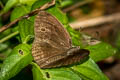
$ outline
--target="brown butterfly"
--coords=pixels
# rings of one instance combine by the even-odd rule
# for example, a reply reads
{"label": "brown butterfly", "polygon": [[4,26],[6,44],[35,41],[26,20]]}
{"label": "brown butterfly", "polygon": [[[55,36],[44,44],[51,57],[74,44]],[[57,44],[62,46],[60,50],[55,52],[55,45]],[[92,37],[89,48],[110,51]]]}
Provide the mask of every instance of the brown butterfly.
{"label": "brown butterfly", "polygon": [[35,61],[40,67],[41,68],[50,68],[64,66],[69,65],[74,63],[79,62],[83,59],[87,57],[88,57],[89,53],[89,51],[84,49],[80,49],[80,47],[73,47],[71,41],[71,39],[68,33],[61,23],[53,16],[50,14],[44,11],[40,11],[36,17],[35,20],[35,24],[34,22],[35,26],[34,27],[35,37],[32,47],[32,54]]}

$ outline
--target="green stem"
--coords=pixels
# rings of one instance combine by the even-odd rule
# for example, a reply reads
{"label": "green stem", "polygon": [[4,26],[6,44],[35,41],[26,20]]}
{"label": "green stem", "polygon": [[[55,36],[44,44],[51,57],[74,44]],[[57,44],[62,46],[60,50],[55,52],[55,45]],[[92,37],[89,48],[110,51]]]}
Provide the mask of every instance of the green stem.
{"label": "green stem", "polygon": [[33,35],[28,35],[25,39],[23,43],[27,43],[31,38],[35,38],[34,37]]}
{"label": "green stem", "polygon": [[0,40],[0,43],[2,43],[8,40],[18,34],[19,34],[19,31],[15,31],[17,32],[14,32],[11,34],[7,36]]}

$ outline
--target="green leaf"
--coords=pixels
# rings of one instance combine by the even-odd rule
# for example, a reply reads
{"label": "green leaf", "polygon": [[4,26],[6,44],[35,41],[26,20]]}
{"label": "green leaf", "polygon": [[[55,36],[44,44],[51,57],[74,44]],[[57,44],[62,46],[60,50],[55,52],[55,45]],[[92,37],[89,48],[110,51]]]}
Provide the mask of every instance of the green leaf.
{"label": "green leaf", "polygon": [[67,25],[68,24],[68,20],[66,14],[61,11],[57,6],[53,6],[55,7],[48,8],[47,11],[48,12],[55,16],[63,25]]}
{"label": "green leaf", "polygon": [[63,8],[69,6],[75,2],[72,0],[63,0],[65,1],[61,1],[60,6],[61,7]]}
{"label": "green leaf", "polygon": [[52,1],[50,0],[39,0],[35,2],[32,6],[31,10],[33,10],[37,8],[39,8],[46,3]]}
{"label": "green leaf", "polygon": [[2,61],[11,53],[12,49],[8,47],[8,44],[6,43],[0,43],[0,61]]}
{"label": "green leaf", "polygon": [[114,48],[110,45],[106,43],[102,42],[99,43],[95,45],[91,45],[86,47],[86,49],[90,50],[90,57],[96,62],[104,59],[110,56],[112,56],[116,53],[116,49]]}
{"label": "green leaf", "polygon": [[79,74],[82,74],[86,76],[87,78],[87,79],[83,77],[83,80],[108,80],[108,78],[104,75],[96,64],[92,59],[89,59],[89,60],[82,64],[81,65],[73,66],[72,69]]}
{"label": "green leaf", "polygon": [[[35,2],[38,0],[8,0],[8,1],[5,6],[2,13],[4,13],[8,11],[14,6],[18,5],[19,4],[23,4],[29,6],[30,6]],[[22,12],[24,12],[23,10]]]}
{"label": "green leaf", "polygon": [[0,43],[0,51],[2,51],[6,49],[7,47],[8,49],[8,45],[6,44]]}
{"label": "green leaf", "polygon": [[33,76],[34,80],[49,80],[47,79],[52,80],[81,80],[81,79],[78,74],[74,73],[71,69],[67,68],[60,68],[46,69],[40,69],[40,68],[37,64],[33,63],[32,62],[33,67],[32,72],[33,72]]}
{"label": "green leaf", "polygon": [[21,4],[26,4],[31,6],[33,3],[37,1],[38,0],[19,0]]}
{"label": "green leaf", "polygon": [[5,6],[3,12],[6,12],[15,5],[20,1],[18,0],[8,0],[8,1]]}
{"label": "green leaf", "polygon": [[28,6],[23,5],[15,7],[11,14],[10,19],[10,21],[12,21],[30,12],[31,8],[31,6]]}
{"label": "green leaf", "polygon": [[29,39],[30,37],[31,39],[34,33],[33,29],[34,31],[34,22],[33,21],[29,19],[30,20],[24,19],[20,21],[19,24],[19,29],[20,35],[22,42],[23,43],[27,43],[27,42]]}
{"label": "green leaf", "polygon": [[79,47],[84,48],[85,47],[82,41],[82,34],[80,32],[76,31],[73,29],[68,25],[66,28],[70,35],[72,40],[72,44],[75,46],[81,46]]}
{"label": "green leaf", "polygon": [[0,55],[0,59],[1,61],[5,60],[7,56],[11,53],[12,49],[11,48],[7,48],[7,49],[1,52]]}
{"label": "green leaf", "polygon": [[32,70],[33,76],[33,80],[46,80],[44,79],[39,66],[35,63],[32,62],[31,65],[32,63]]}
{"label": "green leaf", "polygon": [[40,69],[40,68],[37,64],[33,63],[32,62],[33,70],[32,68],[33,76],[34,80],[49,80],[47,79],[54,80],[108,80],[108,78],[103,74],[99,68],[92,59],[89,59],[89,60],[82,64],[78,65],[74,65],[74,66],[70,68],[69,66],[67,67],[58,68],[46,69]]}
{"label": "green leaf", "polygon": [[13,49],[12,54],[11,52],[11,56],[10,54],[5,60],[1,68],[0,76],[0,80],[7,80],[14,76],[22,70],[20,69],[22,69],[28,65],[28,64],[32,62],[32,58],[30,50],[31,49],[29,45],[25,44],[21,44],[19,45]]}
{"label": "green leaf", "polygon": [[[79,75],[72,71],[71,69],[67,68],[63,67],[65,68],[60,68],[56,69],[58,68],[54,69],[47,69],[43,71],[42,69],[42,71],[44,75],[44,78],[45,76],[47,80],[48,79],[50,78],[52,80],[82,80]],[[49,74],[49,78],[48,76]]]}

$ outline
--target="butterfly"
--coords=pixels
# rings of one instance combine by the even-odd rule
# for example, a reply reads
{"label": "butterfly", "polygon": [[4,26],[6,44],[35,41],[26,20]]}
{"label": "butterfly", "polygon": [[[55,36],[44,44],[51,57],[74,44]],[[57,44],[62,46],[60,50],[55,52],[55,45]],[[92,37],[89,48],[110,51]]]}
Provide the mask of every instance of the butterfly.
{"label": "butterfly", "polygon": [[87,57],[88,57],[89,53],[89,51],[85,49],[80,49],[80,47],[79,46],[75,47],[72,46],[72,42],[69,34],[63,26],[56,18],[56,17],[53,16],[49,13],[45,11],[40,11],[37,15],[35,19],[34,28],[35,38],[32,45],[32,55],[34,59],[34,60],[40,67],[41,68],[52,68],[64,66],[70,65],[81,61],[83,59]]}

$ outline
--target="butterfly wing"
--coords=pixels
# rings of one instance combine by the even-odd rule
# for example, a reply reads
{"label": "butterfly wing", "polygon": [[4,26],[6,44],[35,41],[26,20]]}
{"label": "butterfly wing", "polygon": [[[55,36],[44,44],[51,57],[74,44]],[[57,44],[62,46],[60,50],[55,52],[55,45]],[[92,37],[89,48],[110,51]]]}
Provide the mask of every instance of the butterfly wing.
{"label": "butterfly wing", "polygon": [[[69,65],[74,64],[80,62],[82,62],[88,59],[89,58],[88,54],[89,56],[89,51],[85,49],[81,49],[78,47],[73,47],[75,48],[71,48],[65,52],[60,55],[58,55],[52,56],[46,59],[46,62],[42,63],[41,64],[41,68],[46,68],[57,67]],[[55,58],[56,61],[54,61]]]}
{"label": "butterfly wing", "polygon": [[55,17],[48,13],[44,11],[40,11],[35,20],[35,26],[34,30],[35,34],[35,38],[32,46],[32,54],[36,63],[42,68],[49,68],[63,66],[75,63],[81,61],[81,59],[86,58],[88,56],[89,52],[90,51],[81,49],[78,47],[73,48],[71,44],[71,40],[69,35],[63,26]]}
{"label": "butterfly wing", "polygon": [[[49,61],[49,59],[48,58],[55,55],[59,55],[65,52],[70,48],[71,48],[71,41],[70,37],[68,33],[63,26],[55,17],[48,13],[44,11],[40,11],[36,17],[35,21],[34,25],[35,23],[34,34],[35,32],[35,37],[32,47],[32,54],[34,59],[37,64],[41,67],[42,63],[46,63],[44,62]],[[53,61],[56,61],[57,58],[53,58]]]}

